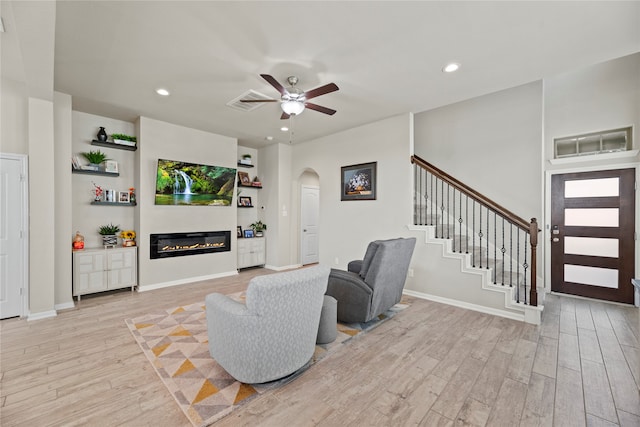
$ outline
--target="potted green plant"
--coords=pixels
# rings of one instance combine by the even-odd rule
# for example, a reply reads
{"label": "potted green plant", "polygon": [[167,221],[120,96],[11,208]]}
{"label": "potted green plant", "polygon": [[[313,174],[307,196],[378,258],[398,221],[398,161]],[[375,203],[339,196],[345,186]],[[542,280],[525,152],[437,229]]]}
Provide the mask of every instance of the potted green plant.
{"label": "potted green plant", "polygon": [[117,234],[120,230],[119,225],[114,225],[111,223],[107,225],[103,225],[99,227],[99,233],[102,237],[103,241],[104,248],[112,246],[115,247],[117,244]]}
{"label": "potted green plant", "polygon": [[134,136],[127,135],[125,134],[115,133],[111,135],[113,142],[117,144],[131,146],[135,146],[137,142],[137,138]]}
{"label": "potted green plant", "polygon": [[262,222],[262,221],[259,220],[249,225],[254,231],[256,237],[262,237],[263,235],[263,231],[267,229],[267,225]]}
{"label": "potted green plant", "polygon": [[90,169],[95,170],[99,170],[99,165],[105,161],[108,160],[107,155],[99,150],[92,151],[86,152],[81,153],[89,162]]}

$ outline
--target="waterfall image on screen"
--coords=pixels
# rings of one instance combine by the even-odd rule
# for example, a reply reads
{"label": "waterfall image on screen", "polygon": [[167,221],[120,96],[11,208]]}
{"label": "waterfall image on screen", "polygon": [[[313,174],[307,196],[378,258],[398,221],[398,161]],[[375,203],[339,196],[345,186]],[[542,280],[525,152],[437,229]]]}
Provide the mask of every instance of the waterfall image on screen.
{"label": "waterfall image on screen", "polygon": [[236,169],[175,161],[159,159],[157,170],[155,205],[190,205],[213,206],[230,206],[233,199]]}

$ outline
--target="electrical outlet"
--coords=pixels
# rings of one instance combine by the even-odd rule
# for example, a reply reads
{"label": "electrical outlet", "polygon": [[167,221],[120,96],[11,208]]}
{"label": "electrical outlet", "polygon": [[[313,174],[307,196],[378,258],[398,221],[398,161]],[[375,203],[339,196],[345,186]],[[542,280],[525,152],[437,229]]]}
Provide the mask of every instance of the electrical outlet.
{"label": "electrical outlet", "polygon": [[410,278],[414,277],[414,270],[410,268],[409,270],[408,268],[408,277],[412,277]]}

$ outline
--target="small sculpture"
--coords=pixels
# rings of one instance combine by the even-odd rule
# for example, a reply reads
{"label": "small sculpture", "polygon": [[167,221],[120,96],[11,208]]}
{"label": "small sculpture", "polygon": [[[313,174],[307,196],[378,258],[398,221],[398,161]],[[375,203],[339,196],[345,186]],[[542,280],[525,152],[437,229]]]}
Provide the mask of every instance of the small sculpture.
{"label": "small sculpture", "polygon": [[72,246],[74,250],[79,250],[84,249],[84,236],[79,233],[81,232],[77,231],[73,240]]}

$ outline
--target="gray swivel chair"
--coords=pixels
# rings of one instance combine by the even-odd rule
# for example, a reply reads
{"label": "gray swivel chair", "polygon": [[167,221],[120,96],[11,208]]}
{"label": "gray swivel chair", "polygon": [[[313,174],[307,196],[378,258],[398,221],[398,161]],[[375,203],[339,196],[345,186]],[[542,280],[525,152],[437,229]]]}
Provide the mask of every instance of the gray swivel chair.
{"label": "gray swivel chair", "polygon": [[410,262],[416,242],[416,238],[398,238],[396,239],[374,241],[369,244],[363,259],[350,262],[347,271],[331,269],[326,294],[334,297],[337,301],[337,317],[339,321],[349,323],[370,321],[399,302],[401,298]]}
{"label": "gray swivel chair", "polygon": [[321,312],[330,268],[318,265],[293,271],[254,277],[249,283],[246,293],[246,304],[239,303],[222,294],[214,293],[206,296],[205,301],[210,355],[234,378],[245,383],[261,383],[275,380],[293,373],[305,365],[314,354]]}

